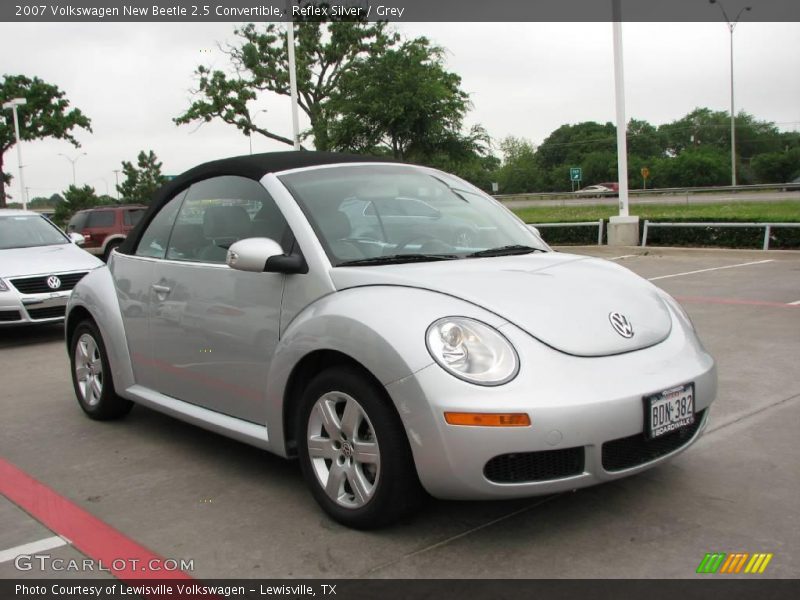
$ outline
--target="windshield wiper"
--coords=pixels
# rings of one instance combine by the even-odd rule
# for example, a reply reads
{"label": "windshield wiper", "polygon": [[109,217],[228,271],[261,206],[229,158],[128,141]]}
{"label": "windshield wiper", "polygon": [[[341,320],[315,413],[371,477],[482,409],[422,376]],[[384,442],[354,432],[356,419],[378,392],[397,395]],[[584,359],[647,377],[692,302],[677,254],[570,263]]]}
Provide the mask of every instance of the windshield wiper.
{"label": "windshield wiper", "polygon": [[487,249],[468,254],[466,257],[485,257],[504,256],[528,254],[535,252],[546,252],[545,250],[538,248],[522,245],[508,245],[500,247]]}
{"label": "windshield wiper", "polygon": [[444,254],[418,254],[398,254],[360,259],[346,261],[338,264],[337,266],[354,266],[369,265],[392,264],[398,264],[412,262],[421,262],[451,260],[460,258],[456,255]]}

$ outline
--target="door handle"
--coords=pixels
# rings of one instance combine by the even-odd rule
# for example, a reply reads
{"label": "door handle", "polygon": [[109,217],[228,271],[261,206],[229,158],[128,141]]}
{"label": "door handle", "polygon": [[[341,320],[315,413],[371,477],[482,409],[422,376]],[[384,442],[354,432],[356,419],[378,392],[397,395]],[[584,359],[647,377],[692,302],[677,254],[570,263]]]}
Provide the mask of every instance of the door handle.
{"label": "door handle", "polygon": [[170,293],[171,288],[167,286],[157,284],[153,284],[151,287],[155,293],[159,296],[159,299],[163,299],[166,295]]}

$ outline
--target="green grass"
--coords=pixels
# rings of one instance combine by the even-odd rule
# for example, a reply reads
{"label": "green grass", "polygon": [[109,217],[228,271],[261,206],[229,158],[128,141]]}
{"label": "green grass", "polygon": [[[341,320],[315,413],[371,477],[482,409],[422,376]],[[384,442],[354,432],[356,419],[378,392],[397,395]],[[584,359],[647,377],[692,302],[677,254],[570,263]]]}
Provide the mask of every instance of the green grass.
{"label": "green grass", "polygon": [[[630,209],[631,214],[638,216],[642,219],[666,221],[676,220],[689,221],[694,219],[701,220],[752,222],[800,222],[800,201],[782,201],[778,202],[741,202],[726,204],[719,203],[697,204],[633,204]],[[567,222],[592,221],[617,215],[619,210],[615,206],[559,206],[533,207],[513,209],[518,216],[529,223]]]}

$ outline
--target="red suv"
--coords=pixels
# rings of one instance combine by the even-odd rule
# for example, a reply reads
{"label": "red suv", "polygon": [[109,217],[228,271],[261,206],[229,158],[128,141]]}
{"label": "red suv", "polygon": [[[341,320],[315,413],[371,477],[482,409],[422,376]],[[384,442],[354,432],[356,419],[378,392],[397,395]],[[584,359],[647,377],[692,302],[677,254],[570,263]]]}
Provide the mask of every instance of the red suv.
{"label": "red suv", "polygon": [[79,233],[85,237],[84,249],[107,260],[112,250],[120,245],[130,231],[138,223],[147,207],[140,205],[126,205],[124,206],[105,206],[80,211],[74,214],[67,226],[67,231]]}

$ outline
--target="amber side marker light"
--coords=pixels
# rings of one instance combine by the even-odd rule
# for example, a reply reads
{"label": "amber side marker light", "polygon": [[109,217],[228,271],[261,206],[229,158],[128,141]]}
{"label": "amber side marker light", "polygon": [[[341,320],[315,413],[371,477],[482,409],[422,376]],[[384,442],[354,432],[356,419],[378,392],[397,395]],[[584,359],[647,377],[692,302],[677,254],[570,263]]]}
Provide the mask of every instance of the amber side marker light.
{"label": "amber side marker light", "polygon": [[473,426],[512,427],[517,427],[530,426],[531,422],[527,413],[473,413],[451,412],[445,412],[445,419],[447,423],[452,425]]}

